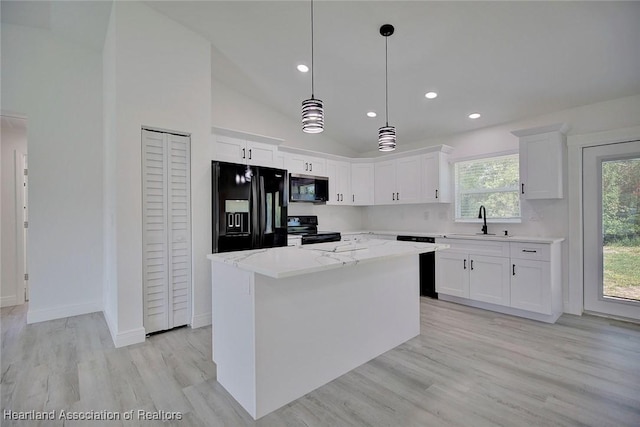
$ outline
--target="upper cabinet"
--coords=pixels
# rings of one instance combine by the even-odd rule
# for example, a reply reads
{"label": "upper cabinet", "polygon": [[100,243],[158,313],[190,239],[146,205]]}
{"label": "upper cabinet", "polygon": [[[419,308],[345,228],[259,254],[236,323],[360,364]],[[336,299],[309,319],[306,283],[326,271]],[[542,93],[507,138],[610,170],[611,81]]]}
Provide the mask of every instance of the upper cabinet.
{"label": "upper cabinet", "polygon": [[374,180],[375,202],[376,205],[387,204],[405,204],[420,203],[422,194],[421,179],[421,156],[411,155],[413,156],[402,157],[391,160],[376,162],[374,169],[375,182]]}
{"label": "upper cabinet", "polygon": [[359,206],[369,206],[374,204],[375,197],[374,186],[375,177],[374,176],[374,165],[372,162],[360,163],[354,163],[351,164],[351,204]]}
{"label": "upper cabinet", "polygon": [[422,155],[422,201],[425,203],[451,203],[451,192],[449,154],[452,149],[449,147],[443,147],[442,151],[427,153]]}
{"label": "upper cabinet", "polygon": [[334,205],[352,205],[351,182],[351,164],[346,161],[326,160],[326,169],[329,180],[329,195],[327,204]]}
{"label": "upper cabinet", "polygon": [[289,173],[317,176],[327,176],[326,165],[326,159],[309,155],[290,152],[285,152],[285,167]]}
{"label": "upper cabinet", "polygon": [[259,166],[276,167],[280,167],[277,157],[277,145],[283,141],[257,135],[253,135],[221,128],[213,128],[213,159],[228,162]]}
{"label": "upper cabinet", "polygon": [[566,138],[565,134],[568,129],[567,124],[558,124],[548,126],[516,131],[511,133],[519,138],[520,161],[520,189],[521,197],[525,199],[556,199],[563,198],[563,173],[566,148]]}

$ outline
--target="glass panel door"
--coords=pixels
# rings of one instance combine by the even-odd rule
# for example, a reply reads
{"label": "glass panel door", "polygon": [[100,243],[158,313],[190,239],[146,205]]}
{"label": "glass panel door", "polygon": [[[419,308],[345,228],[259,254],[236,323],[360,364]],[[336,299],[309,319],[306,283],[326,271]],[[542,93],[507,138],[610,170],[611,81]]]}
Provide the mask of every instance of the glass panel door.
{"label": "glass panel door", "polygon": [[584,254],[585,310],[631,318],[640,319],[640,141],[585,148],[583,153],[584,239]]}

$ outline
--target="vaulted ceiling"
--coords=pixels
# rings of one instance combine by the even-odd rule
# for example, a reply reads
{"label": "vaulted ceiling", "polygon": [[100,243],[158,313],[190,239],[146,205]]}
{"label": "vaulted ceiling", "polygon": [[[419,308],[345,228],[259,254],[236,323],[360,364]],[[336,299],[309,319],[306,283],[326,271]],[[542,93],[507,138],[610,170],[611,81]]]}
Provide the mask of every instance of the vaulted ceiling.
{"label": "vaulted ceiling", "polygon": [[[389,23],[395,26],[395,34],[389,38],[389,124],[397,126],[398,144],[421,141],[573,107],[640,93],[640,2],[537,2],[315,1],[315,96],[325,102],[325,134],[359,152],[370,151],[376,144],[377,128],[384,124],[385,108],[384,39],[379,33],[379,26]],[[151,1],[145,3],[210,40],[213,46],[213,77],[296,121],[300,121],[300,103],[311,96],[311,73],[300,73],[295,66],[311,62],[310,1]],[[100,46],[108,18],[109,2],[19,2],[24,5],[7,8],[2,0],[2,21],[43,27],[94,46]],[[424,94],[435,90],[439,97],[429,101]],[[467,116],[478,111],[482,117],[473,121]],[[377,118],[367,118],[368,110],[378,112]]]}

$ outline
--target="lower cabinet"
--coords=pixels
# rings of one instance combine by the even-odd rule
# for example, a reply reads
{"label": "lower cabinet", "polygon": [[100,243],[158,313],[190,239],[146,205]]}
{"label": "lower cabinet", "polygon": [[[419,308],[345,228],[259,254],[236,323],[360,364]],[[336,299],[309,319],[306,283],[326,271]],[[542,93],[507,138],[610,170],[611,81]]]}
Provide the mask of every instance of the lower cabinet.
{"label": "lower cabinet", "polygon": [[436,292],[464,298],[470,298],[469,286],[468,254],[445,251],[436,251]]}
{"label": "lower cabinet", "polygon": [[440,239],[436,242],[449,244],[451,248],[436,252],[436,289],[441,299],[464,303],[479,307],[549,322],[555,322],[562,312],[562,300],[560,262],[560,243],[486,242],[480,243],[476,240]]}
{"label": "lower cabinet", "polygon": [[469,298],[474,300],[503,305],[509,305],[510,299],[509,258],[476,255],[470,257],[470,269]]}
{"label": "lower cabinet", "polygon": [[436,292],[496,304],[509,304],[510,294],[509,271],[509,258],[468,254],[443,251],[436,253]]}

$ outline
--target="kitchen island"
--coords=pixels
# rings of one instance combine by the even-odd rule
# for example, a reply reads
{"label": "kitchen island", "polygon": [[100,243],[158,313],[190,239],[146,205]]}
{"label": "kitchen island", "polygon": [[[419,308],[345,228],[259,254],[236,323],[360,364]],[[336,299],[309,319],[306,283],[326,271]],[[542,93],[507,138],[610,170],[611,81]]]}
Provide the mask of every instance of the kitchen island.
{"label": "kitchen island", "polygon": [[212,309],[213,359],[217,366],[217,380],[245,409],[253,418],[257,419],[296,399],[418,335],[420,331],[419,276],[418,254],[444,248],[448,245],[370,239],[330,243],[213,254],[207,256],[212,261]]}

